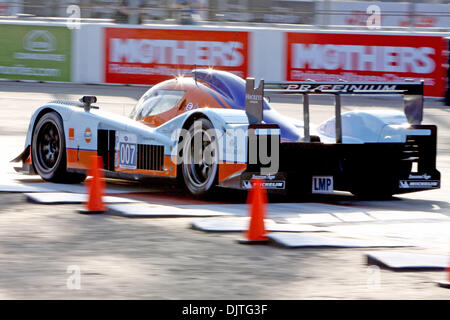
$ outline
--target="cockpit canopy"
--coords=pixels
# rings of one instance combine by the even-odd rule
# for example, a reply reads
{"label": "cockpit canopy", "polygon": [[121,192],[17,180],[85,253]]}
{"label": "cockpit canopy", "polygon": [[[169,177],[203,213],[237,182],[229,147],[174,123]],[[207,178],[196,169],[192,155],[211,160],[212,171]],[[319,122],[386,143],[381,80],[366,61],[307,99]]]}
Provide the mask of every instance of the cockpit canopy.
{"label": "cockpit canopy", "polygon": [[136,105],[129,117],[136,120],[141,120],[147,117],[154,116],[170,110],[172,108],[176,106],[185,94],[185,90],[161,89],[156,86],[147,91],[141,98]]}
{"label": "cockpit canopy", "polygon": [[[138,102],[129,116],[135,120],[142,121],[147,125],[154,127],[158,126],[189,110],[200,108],[228,108],[240,110],[245,110],[245,88],[246,84],[245,80],[229,72],[210,69],[197,69],[192,71],[192,77],[179,77],[159,83],[147,91]],[[300,133],[298,128],[288,121],[284,121],[282,117],[274,110],[270,106],[268,102],[264,99],[263,106],[264,110],[263,119],[266,123],[275,123],[279,124],[283,138],[289,140],[296,141],[300,138]]]}

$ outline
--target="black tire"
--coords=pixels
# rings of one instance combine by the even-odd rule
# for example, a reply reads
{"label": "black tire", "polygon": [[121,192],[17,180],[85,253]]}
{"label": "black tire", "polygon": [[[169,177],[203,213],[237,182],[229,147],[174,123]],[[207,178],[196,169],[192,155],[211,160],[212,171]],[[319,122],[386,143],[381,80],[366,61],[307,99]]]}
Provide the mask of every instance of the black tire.
{"label": "black tire", "polygon": [[66,150],[64,130],[61,117],[55,112],[49,112],[41,117],[35,126],[32,137],[32,145],[31,149],[32,161],[35,170],[44,180],[53,182],[66,183],[80,183],[87,177],[83,174],[66,172]]}
{"label": "black tire", "polygon": [[[217,138],[213,131],[214,127],[209,120],[202,118],[194,122],[189,129],[189,134],[187,139],[183,139],[182,143],[182,162],[180,166],[184,185],[189,192],[196,196],[204,196],[210,192],[217,184],[218,162],[219,157],[218,152]],[[195,148],[196,142],[193,140],[201,138],[201,148],[195,152]]]}

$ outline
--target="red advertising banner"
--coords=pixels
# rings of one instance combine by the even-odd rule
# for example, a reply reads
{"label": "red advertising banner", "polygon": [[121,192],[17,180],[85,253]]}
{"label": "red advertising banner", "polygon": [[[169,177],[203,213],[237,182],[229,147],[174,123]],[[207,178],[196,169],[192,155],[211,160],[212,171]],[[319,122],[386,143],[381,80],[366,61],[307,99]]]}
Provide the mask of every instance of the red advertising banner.
{"label": "red advertising banner", "polygon": [[105,82],[110,83],[145,84],[154,84],[178,75],[187,75],[193,68],[212,67],[216,69],[230,71],[244,78],[247,77],[249,48],[248,47],[248,32],[220,31],[176,30],[153,29],[105,28]]}
{"label": "red advertising banner", "polygon": [[375,35],[359,34],[291,33],[287,33],[286,38],[287,61],[286,70],[286,76],[288,81],[301,81],[309,79],[316,81],[337,81],[341,79],[354,82],[364,82],[368,81],[383,82],[403,81],[406,79],[425,80],[425,96],[443,97],[445,90],[445,75],[444,58],[445,42],[442,37],[432,36]]}

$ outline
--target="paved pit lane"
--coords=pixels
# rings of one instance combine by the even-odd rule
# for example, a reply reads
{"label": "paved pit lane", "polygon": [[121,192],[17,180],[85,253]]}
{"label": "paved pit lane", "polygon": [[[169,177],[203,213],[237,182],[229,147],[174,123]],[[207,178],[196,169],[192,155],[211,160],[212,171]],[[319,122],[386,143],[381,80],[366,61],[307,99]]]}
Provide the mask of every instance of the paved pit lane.
{"label": "paved pit lane", "polygon": [[[449,291],[437,286],[434,281],[446,278],[444,272],[395,272],[366,265],[365,249],[284,249],[272,246],[240,246],[234,241],[242,235],[231,232],[209,233],[192,229],[192,223],[200,218],[174,218],[132,219],[108,215],[87,216],[75,214],[80,205],[40,205],[26,201],[25,192],[84,192],[85,185],[70,186],[43,182],[39,177],[16,175],[8,162],[22,151],[29,119],[34,108],[54,99],[76,100],[83,95],[97,95],[100,108],[120,114],[128,114],[142,93],[146,91],[146,87],[108,86],[7,82],[0,82],[0,101],[2,108],[0,120],[0,189],[8,192],[0,192],[0,298],[117,298],[230,299],[387,298],[418,298],[449,299]],[[279,197],[270,197],[269,214],[278,225],[327,229],[319,235],[343,239],[353,238],[368,241],[396,241],[412,243],[414,247],[388,249],[392,252],[448,255],[450,244],[450,183],[450,109],[438,101],[426,99],[424,124],[438,124],[438,153],[437,166],[442,175],[442,189],[399,196],[387,201],[361,201],[348,194],[325,195],[286,201]],[[244,193],[225,190],[207,200],[193,199],[176,186],[158,182],[144,185],[116,180],[107,180],[108,194],[146,202],[167,210],[216,211],[242,216],[247,213]],[[400,98],[344,97],[343,112],[359,108],[402,108]],[[324,97],[311,97],[312,122],[320,122],[333,115],[332,100]],[[301,104],[294,104],[295,98],[274,96],[271,103],[285,115],[301,119]],[[70,289],[66,282],[77,267],[81,273],[81,290]],[[320,103],[329,103],[331,107],[322,107]]]}

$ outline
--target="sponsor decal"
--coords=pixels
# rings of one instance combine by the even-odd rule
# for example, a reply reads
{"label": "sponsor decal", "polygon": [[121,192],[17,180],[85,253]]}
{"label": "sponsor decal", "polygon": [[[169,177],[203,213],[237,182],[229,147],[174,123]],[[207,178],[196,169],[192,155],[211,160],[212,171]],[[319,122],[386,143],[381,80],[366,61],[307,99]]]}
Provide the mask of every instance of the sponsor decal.
{"label": "sponsor decal", "polygon": [[194,106],[192,102],[189,102],[186,107],[185,110],[188,111],[194,108]]}
{"label": "sponsor decal", "polygon": [[283,88],[287,90],[292,90],[306,92],[343,92],[366,91],[393,91],[397,89],[397,85],[385,84],[376,84],[372,85],[368,84],[324,84],[320,85],[312,84],[291,84],[287,85],[282,85]]}
{"label": "sponsor decal", "polygon": [[399,183],[399,188],[404,189],[414,189],[419,188],[417,189],[434,188],[439,188],[441,183],[437,180],[426,180],[428,181],[420,180],[400,180]]}
{"label": "sponsor decal", "polygon": [[64,27],[49,27],[26,25],[3,25],[0,29],[0,46],[3,52],[0,56],[0,78],[41,80],[60,81],[70,81],[71,65],[71,31]]}
{"label": "sponsor decal", "polygon": [[277,180],[269,182],[264,182],[263,185],[266,189],[285,189],[285,182],[283,181],[275,181]]}
{"label": "sponsor decal", "polygon": [[69,128],[69,135],[68,133],[69,137],[69,140],[74,140],[74,128]]}
{"label": "sponsor decal", "polygon": [[333,193],[334,189],[333,182],[333,176],[313,176],[312,179],[312,193],[324,193],[329,194]]}
{"label": "sponsor decal", "polygon": [[[406,79],[424,80],[425,88],[425,95],[430,96],[442,97],[445,91],[444,66],[444,57],[442,53],[445,46],[443,37],[429,36],[376,35],[305,33],[287,33],[286,42],[287,61],[286,68],[287,80],[294,81],[305,81],[309,79],[323,82],[345,80],[351,82],[365,82],[369,81],[382,82],[400,82]],[[323,90],[342,91],[347,90],[360,90],[365,88],[346,88],[344,83],[339,87],[330,87]],[[375,90],[393,90],[387,86],[382,86],[364,89]],[[293,90],[299,90],[294,84],[287,89]]]}
{"label": "sponsor decal", "polygon": [[90,143],[92,139],[92,132],[90,128],[86,128],[84,134],[85,141],[88,143]]}
{"label": "sponsor decal", "polygon": [[244,173],[241,179],[241,187],[244,189],[251,189],[252,187],[251,179],[262,179],[263,181],[262,185],[265,189],[276,190],[282,190],[286,189],[285,177],[283,173],[271,174],[266,174]]}
{"label": "sponsor decal", "polygon": [[56,50],[56,40],[54,36],[50,32],[46,30],[33,30],[29,32],[23,39],[24,47],[26,50],[37,52],[50,52]]}
{"label": "sponsor decal", "polygon": [[275,179],[275,175],[257,175],[253,174],[251,178],[254,179],[256,179],[271,180]]}
{"label": "sponsor decal", "polygon": [[247,190],[252,188],[252,185],[250,181],[248,180],[243,180],[242,183],[242,187],[243,189],[247,189]]}
{"label": "sponsor decal", "polygon": [[232,72],[244,78],[248,76],[248,50],[249,36],[248,32],[213,31],[197,30],[193,32],[187,32],[179,30],[119,28],[105,28],[105,81],[111,83],[155,84],[174,76],[188,74],[196,67],[211,67]]}
{"label": "sponsor decal", "polygon": [[262,95],[254,94],[246,94],[246,96],[245,96],[247,100],[250,100],[250,103],[257,103],[257,101],[261,101],[263,99]]}
{"label": "sponsor decal", "polygon": [[415,175],[411,174],[409,175],[409,179],[423,179],[428,180],[432,177],[431,176],[425,173],[426,174],[420,175]]}
{"label": "sponsor decal", "polygon": [[[264,181],[262,184],[262,186],[266,189],[270,189],[272,190],[274,189],[281,190],[279,189],[284,190],[285,188],[285,181],[275,180],[271,181]],[[250,180],[242,180],[242,188],[247,190],[252,188],[252,184]]]}
{"label": "sponsor decal", "polygon": [[137,136],[126,132],[122,132],[116,131],[116,157],[115,164],[117,168],[117,163],[120,168],[131,169],[137,169]]}

